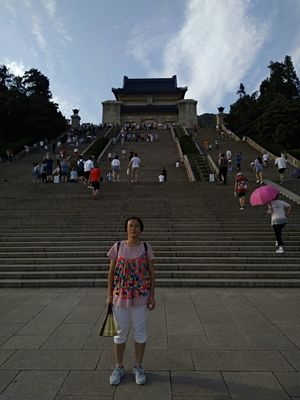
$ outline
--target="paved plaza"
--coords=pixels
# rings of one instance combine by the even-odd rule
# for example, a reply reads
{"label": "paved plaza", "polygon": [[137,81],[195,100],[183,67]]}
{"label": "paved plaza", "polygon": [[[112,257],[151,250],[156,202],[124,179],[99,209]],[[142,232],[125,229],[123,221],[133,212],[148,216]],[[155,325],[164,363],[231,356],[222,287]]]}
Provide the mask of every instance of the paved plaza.
{"label": "paved plaza", "polygon": [[0,400],[115,400],[138,399],[209,400],[269,400],[300,399],[300,289],[202,288],[167,289],[159,288],[157,292],[157,309],[150,313],[148,323],[149,337],[144,362],[148,380],[146,386],[137,386],[132,375],[133,355],[133,344],[130,336],[125,355],[126,375],[118,387],[109,386],[108,379],[114,364],[112,354],[112,339],[100,337],[98,333],[104,316],[106,290],[102,288],[45,288],[41,289],[0,289]]}

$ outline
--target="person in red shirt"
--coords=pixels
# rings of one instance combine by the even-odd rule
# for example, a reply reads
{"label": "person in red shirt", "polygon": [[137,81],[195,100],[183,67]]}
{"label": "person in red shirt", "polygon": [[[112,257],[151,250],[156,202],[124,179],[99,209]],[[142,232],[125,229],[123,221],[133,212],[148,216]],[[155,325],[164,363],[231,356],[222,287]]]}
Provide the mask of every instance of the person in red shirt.
{"label": "person in red shirt", "polygon": [[245,196],[247,192],[248,188],[248,180],[246,176],[244,176],[242,172],[238,172],[236,176],[234,190],[234,194],[238,196],[240,205],[240,210],[244,210],[245,204]]}
{"label": "person in red shirt", "polygon": [[95,200],[97,199],[98,191],[100,188],[100,181],[102,172],[100,168],[97,165],[91,170],[88,182],[91,183],[91,184],[93,188],[92,199]]}

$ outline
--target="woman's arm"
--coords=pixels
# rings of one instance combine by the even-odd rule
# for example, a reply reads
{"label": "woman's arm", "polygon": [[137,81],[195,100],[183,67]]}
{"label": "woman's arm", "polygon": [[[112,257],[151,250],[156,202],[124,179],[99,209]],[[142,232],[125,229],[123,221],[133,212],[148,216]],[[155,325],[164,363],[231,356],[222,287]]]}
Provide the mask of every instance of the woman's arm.
{"label": "woman's arm", "polygon": [[152,260],[148,260],[148,265],[150,281],[150,291],[149,295],[148,306],[149,310],[153,310],[154,309],[156,304],[155,299],[155,278],[154,265],[154,261]]}
{"label": "woman's arm", "polygon": [[114,270],[116,262],[116,260],[111,259],[110,262],[109,270],[108,275],[107,298],[106,303],[109,304],[107,305],[112,304],[113,298],[113,288],[114,274]]}

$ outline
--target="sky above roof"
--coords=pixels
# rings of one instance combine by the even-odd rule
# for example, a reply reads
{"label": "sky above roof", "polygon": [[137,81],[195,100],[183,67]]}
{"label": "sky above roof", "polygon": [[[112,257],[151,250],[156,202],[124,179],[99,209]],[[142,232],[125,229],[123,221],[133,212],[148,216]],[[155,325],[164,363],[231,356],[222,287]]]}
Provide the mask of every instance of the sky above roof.
{"label": "sky above roof", "polygon": [[300,0],[97,0],[0,0],[0,63],[8,66],[13,74],[20,75],[30,68],[36,68],[49,78],[52,97],[66,117],[70,117],[73,108],[79,108],[83,122],[101,123],[102,114],[102,101],[114,99],[112,88],[122,87],[124,75],[133,78],[171,77],[176,74],[178,86],[189,86],[185,98],[192,98],[198,101],[198,114],[206,112],[217,112],[217,106],[224,105],[226,112],[237,97],[236,92],[241,81],[249,94],[257,90],[262,80],[268,76],[270,61],[281,61],[290,54],[299,77],[300,71]]}

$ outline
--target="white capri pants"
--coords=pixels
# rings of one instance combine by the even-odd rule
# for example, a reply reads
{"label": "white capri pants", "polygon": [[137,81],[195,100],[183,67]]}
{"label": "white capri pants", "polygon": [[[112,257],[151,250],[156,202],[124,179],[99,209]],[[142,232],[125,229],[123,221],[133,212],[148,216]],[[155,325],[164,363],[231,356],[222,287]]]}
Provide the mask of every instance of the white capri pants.
{"label": "white capri pants", "polygon": [[128,308],[124,308],[116,306],[113,306],[113,312],[117,325],[117,336],[114,336],[114,343],[119,344],[126,343],[128,333],[131,323],[133,330],[133,334],[135,342],[140,343],[145,343],[147,339],[146,330],[146,321],[148,314],[148,309],[146,305],[140,306],[132,306]]}

